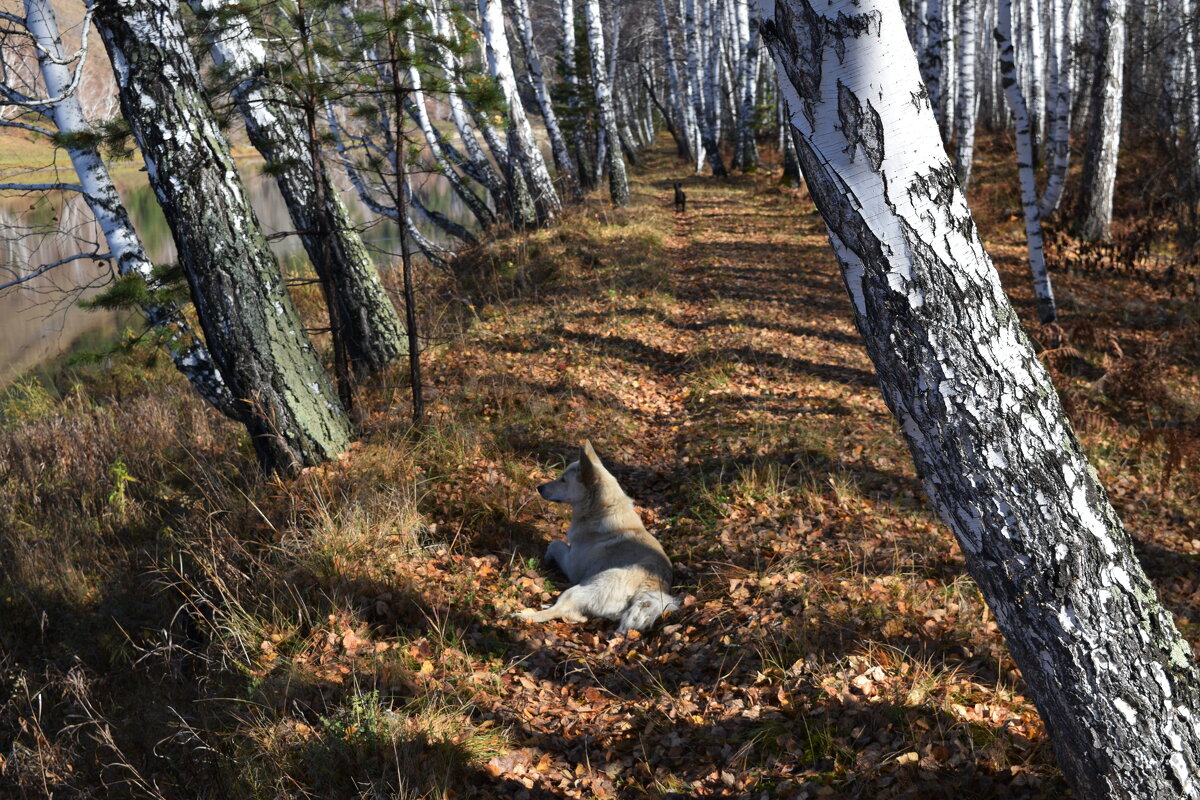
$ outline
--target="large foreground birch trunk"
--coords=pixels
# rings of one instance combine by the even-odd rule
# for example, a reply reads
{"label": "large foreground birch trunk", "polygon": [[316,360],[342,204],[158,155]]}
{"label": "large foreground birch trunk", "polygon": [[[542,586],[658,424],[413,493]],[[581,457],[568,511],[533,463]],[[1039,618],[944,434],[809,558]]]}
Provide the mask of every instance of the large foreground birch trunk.
{"label": "large foreground birch trunk", "polygon": [[289,472],[328,460],[347,448],[352,428],[323,367],[306,338],[276,262],[262,234],[224,138],[202,92],[199,75],[182,28],[177,0],[104,0],[96,4],[96,21],[114,67],[122,109],[146,162],[152,186],[170,226],[209,348],[236,401],[265,470]]}
{"label": "large foreground birch trunk", "polygon": [[1173,800],[1200,795],[1200,685],[1189,647],[1158,600],[1133,553],[1131,542],[1075,437],[1052,385],[1003,292],[942,147],[895,0],[839,0],[813,5],[807,0],[758,0],[764,39],[772,49],[798,138],[799,157],[811,195],[826,221],[862,335],[878,373],[884,397],[899,421],[932,504],[956,535],[969,570],[993,611],[1054,742],[1059,764],[1079,797]]}

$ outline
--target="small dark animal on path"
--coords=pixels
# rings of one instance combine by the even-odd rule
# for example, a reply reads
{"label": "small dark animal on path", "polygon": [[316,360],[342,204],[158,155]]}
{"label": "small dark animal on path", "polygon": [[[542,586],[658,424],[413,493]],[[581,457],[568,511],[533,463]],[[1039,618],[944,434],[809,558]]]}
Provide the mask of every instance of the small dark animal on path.
{"label": "small dark animal on path", "polygon": [[675,210],[680,213],[686,213],[686,195],[680,182],[674,182],[674,198]]}

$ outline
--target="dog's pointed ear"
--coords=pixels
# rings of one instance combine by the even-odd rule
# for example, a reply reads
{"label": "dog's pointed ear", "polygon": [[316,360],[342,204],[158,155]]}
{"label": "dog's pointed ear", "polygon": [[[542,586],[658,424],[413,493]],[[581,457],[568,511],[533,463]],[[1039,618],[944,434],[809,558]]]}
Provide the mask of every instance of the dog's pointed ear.
{"label": "dog's pointed ear", "polygon": [[580,449],[579,460],[581,481],[585,484],[590,484],[594,483],[597,477],[597,466],[599,462],[595,452],[589,440],[585,440]]}

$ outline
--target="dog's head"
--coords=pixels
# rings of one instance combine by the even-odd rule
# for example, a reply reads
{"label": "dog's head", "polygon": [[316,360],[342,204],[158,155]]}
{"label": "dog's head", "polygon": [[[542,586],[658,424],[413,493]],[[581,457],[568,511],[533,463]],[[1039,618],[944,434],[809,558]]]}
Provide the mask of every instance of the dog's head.
{"label": "dog's head", "polygon": [[583,502],[598,481],[602,465],[589,441],[585,441],[580,450],[578,460],[569,465],[558,479],[538,486],[537,490],[544,499],[554,502],[577,504]]}

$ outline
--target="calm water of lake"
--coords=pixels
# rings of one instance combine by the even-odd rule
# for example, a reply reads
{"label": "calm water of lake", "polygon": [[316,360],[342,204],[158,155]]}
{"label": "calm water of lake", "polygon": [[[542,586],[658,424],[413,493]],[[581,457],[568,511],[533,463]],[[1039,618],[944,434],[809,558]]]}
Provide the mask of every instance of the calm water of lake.
{"label": "calm water of lake", "polygon": [[[76,302],[101,290],[112,280],[108,265],[85,259],[69,262],[25,284],[0,292],[0,389],[20,375],[84,346],[94,347],[117,336],[128,320],[113,312],[84,310]],[[108,251],[87,207],[78,197],[48,197],[0,198],[0,284],[33,268],[82,252]],[[174,243],[143,172],[128,171],[115,177],[119,190],[149,254],[156,263],[169,263],[176,258]],[[261,174],[254,161],[241,164],[252,203],[266,234],[294,229],[273,180]],[[382,270],[390,268],[398,247],[396,226],[367,211],[351,192],[343,193],[356,218],[364,224],[364,236]],[[426,175],[418,190],[428,205],[467,225],[469,215],[441,177]],[[304,261],[301,243],[293,236],[272,243],[273,251],[284,262]]]}

